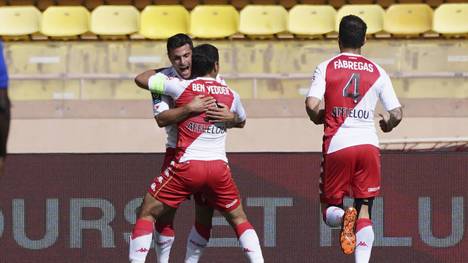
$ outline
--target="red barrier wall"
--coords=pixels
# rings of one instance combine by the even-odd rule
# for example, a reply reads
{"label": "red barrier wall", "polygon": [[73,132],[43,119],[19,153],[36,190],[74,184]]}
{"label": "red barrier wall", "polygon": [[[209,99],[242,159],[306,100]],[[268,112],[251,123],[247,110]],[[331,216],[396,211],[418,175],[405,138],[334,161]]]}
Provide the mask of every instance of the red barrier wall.
{"label": "red barrier wall", "polygon": [[[159,154],[21,154],[8,156],[7,172],[0,182],[0,262],[65,262],[69,263],[98,262],[127,262],[127,246],[125,234],[131,231],[134,211],[151,180],[158,172],[163,156]],[[383,184],[382,197],[376,200],[374,215],[376,239],[371,262],[468,262],[467,214],[468,190],[468,153],[384,153],[382,157]],[[245,208],[251,222],[255,226],[264,249],[265,262],[354,262],[353,257],[341,255],[338,245],[338,230],[330,230],[321,223],[318,202],[318,184],[320,153],[240,153],[229,155],[232,171],[242,195]],[[215,219],[211,246],[206,250],[201,262],[246,262],[240,249],[234,246],[234,232],[219,219]],[[172,252],[172,262],[182,262],[185,251],[185,241],[193,220],[192,201],[188,201],[178,211],[176,222],[176,242]],[[152,251],[146,262],[156,262]]]}

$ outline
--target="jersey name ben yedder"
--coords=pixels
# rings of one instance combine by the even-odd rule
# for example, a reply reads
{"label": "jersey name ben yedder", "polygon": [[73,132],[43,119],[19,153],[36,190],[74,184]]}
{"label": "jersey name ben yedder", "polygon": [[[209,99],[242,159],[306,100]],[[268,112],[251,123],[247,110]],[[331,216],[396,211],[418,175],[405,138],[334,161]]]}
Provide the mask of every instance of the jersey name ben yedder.
{"label": "jersey name ben yedder", "polygon": [[[165,111],[175,106],[173,99],[169,96],[160,94],[152,93],[153,113],[155,117],[164,111]],[[166,148],[176,148],[177,140],[177,125],[169,125],[165,126],[165,129],[167,136]],[[174,67],[169,67],[165,68],[161,68],[156,70],[157,73],[161,73],[168,77],[173,78],[183,79],[177,72]],[[224,80],[219,74],[216,79],[219,82],[225,85]]]}
{"label": "jersey name ben yedder", "polygon": [[[176,161],[183,162],[190,160],[222,160],[227,162],[225,148],[226,128],[224,123],[210,123],[206,118],[205,112],[190,117],[177,125],[178,137],[176,151]],[[197,78],[193,80],[183,80],[175,78],[169,78],[162,74],[158,73],[151,77],[148,84],[151,90],[155,93],[166,95],[172,98],[177,108],[188,103],[197,95],[205,95],[213,97],[219,103],[225,104],[233,112],[237,115],[240,121],[244,121],[246,118],[245,111],[240,101],[239,95],[225,85],[212,78]]]}
{"label": "jersey name ben yedder", "polygon": [[323,144],[323,154],[329,154],[344,148],[364,144],[369,144],[379,147],[378,139],[374,123],[374,110],[379,99],[387,111],[400,107],[389,76],[381,67],[362,56],[348,53],[342,53],[318,65],[314,73],[311,86],[307,96],[324,100],[325,106],[325,116]]}

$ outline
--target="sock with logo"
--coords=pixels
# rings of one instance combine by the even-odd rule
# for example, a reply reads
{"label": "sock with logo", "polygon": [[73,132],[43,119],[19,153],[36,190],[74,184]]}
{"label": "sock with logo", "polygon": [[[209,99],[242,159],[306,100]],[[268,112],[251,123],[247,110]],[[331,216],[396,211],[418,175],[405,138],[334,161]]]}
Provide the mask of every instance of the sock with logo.
{"label": "sock with logo", "polygon": [[241,245],[245,254],[251,263],[263,263],[264,261],[260,245],[259,239],[256,233],[251,224],[247,220],[245,222],[235,226],[235,231]]}
{"label": "sock with logo", "polygon": [[195,221],[195,225],[192,228],[187,241],[187,248],[186,252],[185,263],[194,263],[198,262],[209,240],[211,232],[211,226],[206,226]]}
{"label": "sock with logo", "polygon": [[330,206],[324,210],[323,211],[323,219],[326,224],[331,227],[337,227],[341,226],[343,219],[344,211],[342,208],[335,206]]}
{"label": "sock with logo", "polygon": [[357,263],[368,263],[371,255],[371,252],[374,239],[374,234],[372,226],[372,221],[367,218],[359,218],[356,223],[356,238],[355,261]]}
{"label": "sock with logo", "polygon": [[168,263],[171,249],[175,239],[175,234],[172,222],[168,224],[163,224],[156,221],[155,228],[155,246],[157,261],[157,263]]}
{"label": "sock with logo", "polygon": [[131,263],[144,263],[147,255],[149,251],[151,245],[154,226],[154,222],[149,220],[141,219],[137,219],[130,238],[129,251],[129,259]]}

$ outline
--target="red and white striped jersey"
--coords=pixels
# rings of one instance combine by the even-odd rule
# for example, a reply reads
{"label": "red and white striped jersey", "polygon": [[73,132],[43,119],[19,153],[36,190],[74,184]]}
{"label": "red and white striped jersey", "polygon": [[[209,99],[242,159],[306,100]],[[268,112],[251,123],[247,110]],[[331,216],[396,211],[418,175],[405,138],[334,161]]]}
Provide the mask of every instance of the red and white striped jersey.
{"label": "red and white striped jersey", "polygon": [[[220,160],[227,161],[225,149],[226,127],[224,123],[209,123],[204,112],[190,117],[177,125],[178,133],[176,160],[180,162],[191,160]],[[148,84],[152,92],[165,95],[170,97],[174,100],[176,108],[182,106],[188,103],[197,95],[208,95],[214,97],[218,103],[222,103],[226,105],[230,108],[232,112],[236,113],[240,121],[246,120],[246,115],[238,94],[223,84],[212,78],[197,78],[193,80],[183,80],[176,78],[171,78],[159,73],[151,77]]]}
{"label": "red and white striped jersey", "polygon": [[[170,96],[153,93],[152,94],[153,112],[154,116],[158,115],[162,112],[172,108],[175,106],[173,100]],[[176,148],[177,140],[177,125],[169,125],[165,126],[165,129],[167,136],[166,148]],[[173,78],[183,79],[177,72],[174,67],[168,67],[166,68],[158,69],[157,72],[163,74],[168,77]],[[219,74],[216,80],[222,84],[226,85],[224,80]]]}
{"label": "red and white striped jersey", "polygon": [[386,72],[379,66],[371,61],[360,55],[346,53],[342,53],[318,65],[314,73],[311,86],[307,96],[314,97],[324,101],[325,105],[325,112],[323,146],[323,153],[331,153],[347,147],[365,144],[370,144],[379,147],[378,139],[374,123],[374,111],[378,100],[382,101],[384,108],[388,111],[401,106],[396,96],[390,79]]}

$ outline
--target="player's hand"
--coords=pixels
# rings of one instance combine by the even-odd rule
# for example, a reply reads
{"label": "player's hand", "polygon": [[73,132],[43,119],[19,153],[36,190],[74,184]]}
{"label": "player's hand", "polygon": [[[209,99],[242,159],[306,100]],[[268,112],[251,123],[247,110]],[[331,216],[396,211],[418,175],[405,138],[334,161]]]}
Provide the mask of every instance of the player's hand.
{"label": "player's hand", "polygon": [[191,102],[189,102],[186,106],[187,110],[192,113],[198,113],[205,112],[214,105],[216,105],[216,100],[212,97],[210,96],[198,95],[193,98]]}
{"label": "player's hand", "polygon": [[387,118],[381,114],[378,115],[382,118],[381,119],[379,122],[380,127],[383,132],[386,133],[390,132],[392,129],[389,127],[388,122],[389,118]]}
{"label": "player's hand", "polygon": [[206,116],[209,122],[214,123],[219,122],[223,122],[225,123],[230,122],[234,122],[236,118],[236,117],[235,113],[231,112],[227,105],[226,105],[222,103],[217,103],[217,107],[210,107],[206,113]]}

